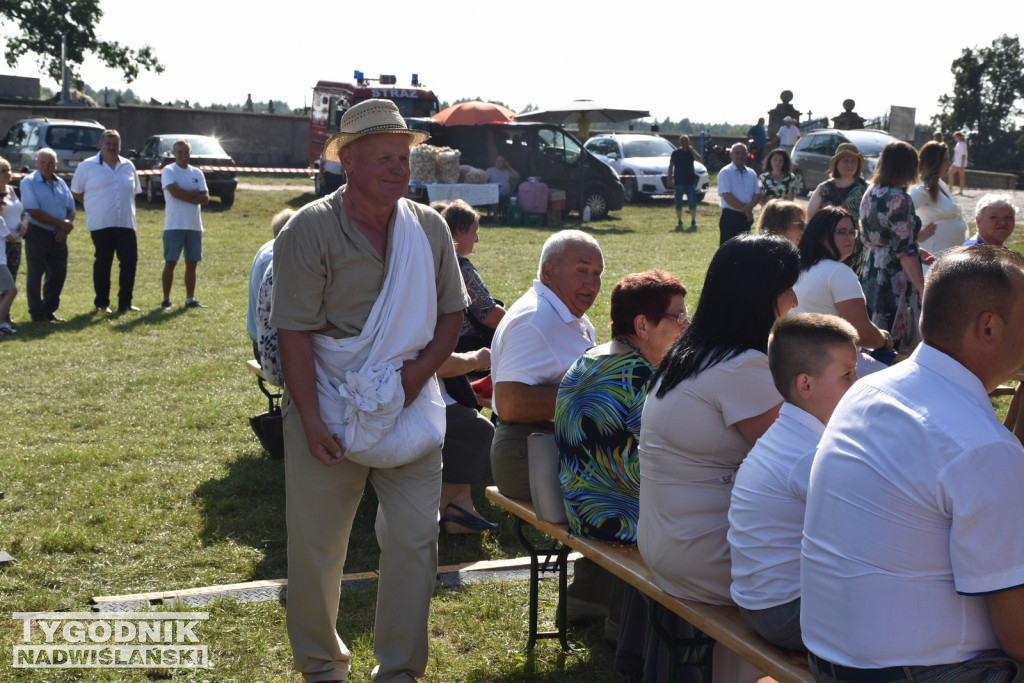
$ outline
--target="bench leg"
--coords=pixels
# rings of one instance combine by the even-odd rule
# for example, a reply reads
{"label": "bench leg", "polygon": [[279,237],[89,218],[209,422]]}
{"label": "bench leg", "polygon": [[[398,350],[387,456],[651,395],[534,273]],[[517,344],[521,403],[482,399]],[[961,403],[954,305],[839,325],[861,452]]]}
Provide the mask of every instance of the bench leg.
{"label": "bench leg", "polygon": [[648,606],[648,616],[650,625],[652,629],[669,651],[669,664],[668,677],[670,681],[676,681],[677,666],[681,664],[693,665],[700,668],[702,683],[711,683],[712,679],[713,648],[716,642],[693,626],[694,636],[691,638],[676,638],[669,634],[662,625],[659,616],[664,609],[659,603],[644,596]]}
{"label": "bench leg", "polygon": [[275,408],[276,402],[281,398],[283,394],[279,392],[273,392],[267,388],[267,382],[261,377],[257,377],[259,390],[268,398],[268,413],[273,413]]}
{"label": "bench leg", "polygon": [[[521,543],[530,555],[531,561],[530,585],[529,627],[527,651],[532,651],[538,639],[558,638],[563,650],[570,650],[567,640],[567,560],[569,548],[561,544],[548,548],[536,548],[524,534],[522,520],[517,517],[515,521],[515,532]],[[558,572],[558,597],[556,622],[557,630],[538,632],[539,592],[540,574]]]}

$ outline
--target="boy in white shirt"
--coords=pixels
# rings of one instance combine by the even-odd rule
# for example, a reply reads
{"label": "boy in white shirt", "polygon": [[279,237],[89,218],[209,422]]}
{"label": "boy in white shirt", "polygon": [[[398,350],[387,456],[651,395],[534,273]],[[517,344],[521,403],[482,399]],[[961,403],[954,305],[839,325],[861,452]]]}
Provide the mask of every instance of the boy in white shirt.
{"label": "boy in white shirt", "polygon": [[775,385],[785,400],[777,420],[756,443],[739,468],[735,479],[729,513],[732,578],[731,594],[745,622],[771,643],[803,652],[800,628],[800,557],[805,505],[811,466],[818,442],[837,403],[857,379],[858,337],[852,325],[837,316],[808,313],[794,313],[779,319],[773,328],[768,347],[769,364]]}
{"label": "boy in white shirt", "polygon": [[162,308],[167,309],[171,308],[170,292],[173,282],[174,270],[178,259],[184,250],[185,268],[186,307],[195,308],[206,307],[194,297],[195,292],[197,264],[202,258],[202,227],[200,206],[209,203],[209,194],[204,174],[198,168],[189,165],[191,148],[186,139],[175,141],[172,148],[175,163],[166,165],[162,171],[161,182],[166,202],[164,240],[164,250],[165,264],[162,275],[163,297]]}

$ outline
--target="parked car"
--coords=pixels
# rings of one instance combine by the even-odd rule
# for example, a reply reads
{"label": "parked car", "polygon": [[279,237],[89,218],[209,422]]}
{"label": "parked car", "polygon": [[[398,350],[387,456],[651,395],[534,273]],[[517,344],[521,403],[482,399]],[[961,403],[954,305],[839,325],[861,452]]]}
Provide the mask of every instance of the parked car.
{"label": "parked car", "polygon": [[[632,203],[649,196],[673,194],[666,180],[671,154],[677,148],[658,134],[622,134],[613,133],[593,136],[585,144],[585,148],[614,169],[618,174],[624,189],[625,201]],[[709,176],[706,168],[702,163],[695,161],[694,168],[698,176],[697,189],[698,200],[703,200],[709,188]]]}
{"label": "parked car", "polygon": [[[461,163],[485,169],[491,165],[497,155],[502,155],[523,177],[539,177],[549,188],[565,191],[567,210],[580,210],[581,206],[589,207],[592,219],[604,218],[608,212],[621,209],[624,203],[622,186],[614,170],[587,151],[579,140],[559,125],[544,123],[510,123],[469,126],[443,126],[429,119],[409,119],[410,126],[427,131],[432,135],[427,144],[450,147],[461,151]],[[422,189],[414,186],[409,189],[414,199]]]}
{"label": "parked car", "polygon": [[796,177],[795,193],[799,196],[805,196],[823,182],[829,178],[829,162],[840,143],[849,142],[855,144],[865,160],[862,175],[868,179],[873,173],[882,149],[888,143],[899,139],[884,131],[871,129],[843,130],[821,129],[805,133],[797,143],[792,154],[792,171]]}
{"label": "parked car", "polygon": [[[191,165],[199,167],[209,166],[224,167],[236,167],[235,162],[223,149],[218,141],[210,136],[186,134],[163,134],[152,136],[146,140],[138,152],[129,151],[128,156],[132,158],[137,170],[158,170],[175,161],[171,151],[175,140],[186,139],[191,147]],[[210,196],[219,198],[226,209],[233,205],[237,183],[236,173],[232,170],[203,170]],[[147,200],[151,203],[163,201],[163,195],[160,174],[140,174],[140,181]]]}
{"label": "parked car", "polygon": [[52,148],[58,155],[57,174],[72,174],[81,161],[97,154],[99,150],[99,141],[105,127],[94,120],[80,120],[40,118],[18,120],[13,124],[0,144],[0,153],[10,164],[15,172],[30,172],[36,169],[35,158],[38,149]]}

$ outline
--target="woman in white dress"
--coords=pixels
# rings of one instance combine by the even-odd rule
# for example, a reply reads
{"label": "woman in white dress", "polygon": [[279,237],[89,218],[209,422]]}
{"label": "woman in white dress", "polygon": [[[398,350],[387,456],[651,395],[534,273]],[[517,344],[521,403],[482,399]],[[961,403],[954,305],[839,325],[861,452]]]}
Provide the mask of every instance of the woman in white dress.
{"label": "woman in white dress", "polygon": [[[931,141],[923,146],[919,154],[919,175],[921,184],[913,186],[909,193],[917,213],[925,227],[919,236],[919,246],[937,257],[950,248],[962,245],[969,236],[968,226],[963,216],[962,208],[953,198],[949,188],[943,180],[951,167],[949,152],[946,143]],[[930,224],[935,224],[934,233],[925,240],[926,230]]]}
{"label": "woman in white dress", "polygon": [[[709,266],[702,293],[688,330],[670,348],[652,379],[642,416],[639,448],[640,472],[640,506],[638,545],[658,587],[675,596],[712,604],[731,605],[731,560],[727,538],[729,505],[734,475],[752,446],[776,419],[783,400],[773,382],[765,353],[772,323],[798,304],[792,288],[800,274],[798,249],[787,239],[769,234],[747,234],[734,238],[718,249]],[[716,647],[714,669],[716,680],[753,681],[758,673]]]}
{"label": "woman in white dress", "polygon": [[794,288],[799,302],[796,311],[837,315],[851,323],[858,333],[860,346],[865,349],[875,349],[875,358],[884,358],[884,363],[863,354],[858,363],[858,377],[881,369],[892,362],[895,355],[892,351],[893,342],[891,334],[873,324],[868,316],[864,293],[858,277],[848,265],[858,238],[858,228],[850,212],[843,208],[833,206],[820,209],[807,225],[800,242],[801,274]]}
{"label": "woman in white dress", "polygon": [[690,328],[670,348],[653,377],[642,417],[639,451],[641,476],[638,545],[658,585],[674,596],[716,604],[730,604],[730,555],[726,535],[732,478],[749,449],[775,419],[782,400],[774,386],[767,364],[766,351],[769,331],[776,318],[789,312],[797,303],[793,288],[799,274],[799,255],[792,243],[776,235],[744,235],[723,245],[712,259]]}

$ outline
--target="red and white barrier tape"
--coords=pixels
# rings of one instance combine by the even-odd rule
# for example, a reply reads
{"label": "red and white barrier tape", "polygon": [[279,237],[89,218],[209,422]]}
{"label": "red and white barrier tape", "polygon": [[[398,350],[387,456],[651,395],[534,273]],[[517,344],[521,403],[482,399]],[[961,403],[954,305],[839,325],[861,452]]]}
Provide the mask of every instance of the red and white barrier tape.
{"label": "red and white barrier tape", "polygon": [[[255,173],[270,173],[293,174],[312,175],[316,173],[316,169],[306,168],[269,167],[215,166],[208,166],[205,165],[197,167],[203,171]],[[147,175],[158,175],[162,173],[162,169],[148,169],[136,171],[140,176]],[[30,175],[26,173],[14,172],[11,178],[21,178]],[[74,174],[65,172],[59,172],[58,175],[64,178],[69,178]]]}

